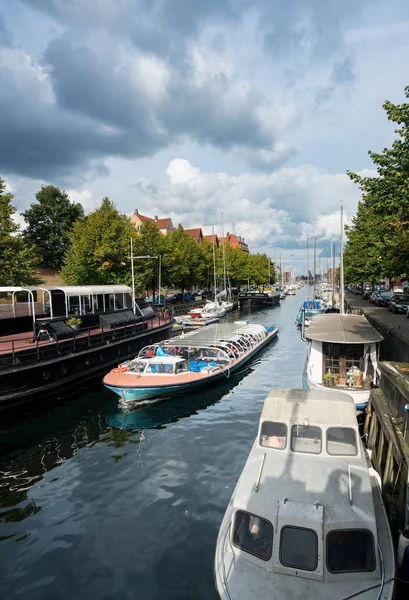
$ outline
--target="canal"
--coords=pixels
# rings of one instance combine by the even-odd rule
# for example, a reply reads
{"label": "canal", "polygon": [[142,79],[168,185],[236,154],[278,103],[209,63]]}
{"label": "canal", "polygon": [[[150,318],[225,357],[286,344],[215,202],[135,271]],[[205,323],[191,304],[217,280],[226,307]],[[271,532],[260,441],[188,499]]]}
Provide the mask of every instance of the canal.
{"label": "canal", "polygon": [[305,288],[295,296],[287,296],[278,307],[239,316],[252,322],[278,325],[279,337],[235,377],[213,388],[125,413],[119,410],[114,395],[98,384],[63,401],[57,399],[50,410],[51,401],[21,407],[13,413],[0,415],[0,597],[9,600],[20,598],[31,600],[154,600],[216,600],[213,576],[213,562],[217,533],[226,507],[254,440],[264,399],[272,388],[301,387],[306,348],[293,321],[306,294]]}

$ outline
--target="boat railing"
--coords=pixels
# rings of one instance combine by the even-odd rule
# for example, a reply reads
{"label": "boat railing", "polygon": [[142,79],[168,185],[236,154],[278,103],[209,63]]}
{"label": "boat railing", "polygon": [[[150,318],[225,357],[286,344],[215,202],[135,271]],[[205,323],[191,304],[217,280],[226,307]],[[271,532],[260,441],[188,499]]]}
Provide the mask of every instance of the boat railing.
{"label": "boat railing", "polygon": [[156,313],[153,318],[145,318],[133,323],[102,325],[74,330],[70,334],[65,333],[63,338],[44,329],[38,333],[25,336],[20,335],[0,337],[0,371],[7,370],[34,363],[41,362],[94,348],[111,344],[126,338],[132,337],[147,330],[160,327],[171,321],[172,317],[168,314]]}

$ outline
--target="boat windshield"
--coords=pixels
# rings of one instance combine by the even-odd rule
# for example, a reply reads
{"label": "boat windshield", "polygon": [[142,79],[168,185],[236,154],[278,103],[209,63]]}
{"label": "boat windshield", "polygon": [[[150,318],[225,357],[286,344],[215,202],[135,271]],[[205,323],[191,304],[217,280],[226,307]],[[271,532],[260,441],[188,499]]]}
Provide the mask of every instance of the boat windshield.
{"label": "boat windshield", "polygon": [[292,427],[291,436],[291,450],[294,452],[299,452],[316,454],[320,454],[322,449],[322,431],[320,427],[300,424],[297,424]]}
{"label": "boat windshield", "polygon": [[253,555],[265,561],[269,560],[272,554],[273,536],[273,526],[268,520],[244,511],[238,510],[235,516],[233,535],[233,544],[240,549]]}
{"label": "boat windshield", "polygon": [[174,364],[172,363],[164,363],[160,362],[156,363],[152,362],[147,365],[146,371],[147,373],[166,374],[172,374],[173,372],[173,368]]}
{"label": "boat windshield", "polygon": [[282,450],[286,448],[287,442],[287,425],[284,423],[266,421],[262,423],[260,438],[260,446],[278,449]]}
{"label": "boat windshield", "polygon": [[368,530],[360,529],[351,529],[347,530],[334,530],[328,533],[327,538],[327,567],[330,572],[335,573],[364,572],[373,571],[376,565],[375,558],[373,534]]}
{"label": "boat windshield", "polygon": [[140,373],[140,374],[144,372],[145,371],[146,363],[144,363],[140,361],[133,361],[131,362],[130,363],[128,369],[131,372]]}
{"label": "boat windshield", "polygon": [[289,526],[284,526],[281,531],[280,556],[280,562],[284,565],[292,568],[313,571],[318,567],[318,539],[317,534],[314,530],[306,528]]}
{"label": "boat windshield", "polygon": [[356,433],[354,429],[342,427],[331,427],[327,429],[327,452],[329,455],[350,456],[356,456],[358,451],[357,446]]}

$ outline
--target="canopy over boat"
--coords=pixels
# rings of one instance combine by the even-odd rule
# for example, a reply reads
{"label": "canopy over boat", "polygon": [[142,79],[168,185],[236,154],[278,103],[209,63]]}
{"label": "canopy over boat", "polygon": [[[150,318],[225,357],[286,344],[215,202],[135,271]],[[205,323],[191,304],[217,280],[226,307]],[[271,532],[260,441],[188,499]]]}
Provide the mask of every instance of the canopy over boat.
{"label": "canopy over boat", "polygon": [[310,340],[315,340],[329,343],[356,344],[379,342],[384,339],[380,333],[374,328],[370,324],[364,316],[356,315],[334,314],[327,314],[325,315],[317,315],[313,320],[306,334],[306,338]]}
{"label": "canopy over boat", "polygon": [[255,324],[247,325],[243,323],[225,323],[210,325],[205,328],[186,334],[185,336],[171,339],[164,342],[166,346],[185,347],[202,347],[215,344],[220,344],[220,342],[236,341],[238,334],[243,335],[249,335],[257,339],[264,339],[267,331],[275,329],[272,327],[270,328]]}

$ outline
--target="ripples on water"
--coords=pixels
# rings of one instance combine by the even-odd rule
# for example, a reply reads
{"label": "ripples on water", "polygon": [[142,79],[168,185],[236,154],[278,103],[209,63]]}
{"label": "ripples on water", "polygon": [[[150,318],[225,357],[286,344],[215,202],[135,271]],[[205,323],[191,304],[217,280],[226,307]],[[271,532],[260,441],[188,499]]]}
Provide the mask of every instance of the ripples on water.
{"label": "ripples on water", "polygon": [[303,291],[296,296],[288,296],[279,307],[241,316],[255,322],[277,325],[280,329],[278,338],[230,381],[206,390],[152,405],[133,412],[120,411],[112,394],[100,385],[65,402],[35,417],[39,405],[19,409],[17,417],[0,415],[0,597],[9,600],[18,598],[64,600],[134,599],[141,600],[217,600],[213,579],[213,565],[216,536],[226,507],[254,440],[264,399],[271,388],[300,387],[306,348],[293,321],[304,295]]}

